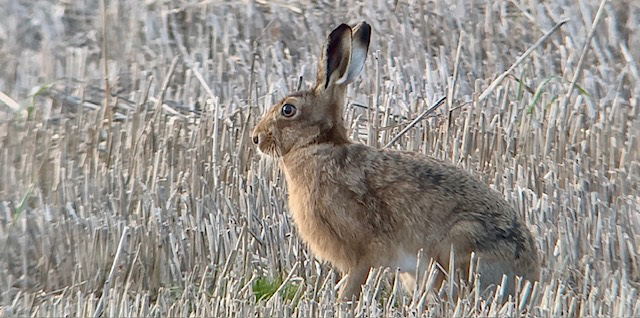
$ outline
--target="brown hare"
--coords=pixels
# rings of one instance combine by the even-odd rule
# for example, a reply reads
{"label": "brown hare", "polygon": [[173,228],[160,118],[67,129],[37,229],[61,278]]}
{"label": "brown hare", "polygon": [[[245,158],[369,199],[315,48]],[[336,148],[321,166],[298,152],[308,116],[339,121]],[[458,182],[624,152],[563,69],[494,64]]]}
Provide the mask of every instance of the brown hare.
{"label": "brown hare", "polygon": [[530,281],[539,279],[539,264],[537,250],[532,235],[516,212],[501,195],[468,173],[450,164],[416,153],[375,149],[350,141],[342,118],[347,87],[364,68],[372,28],[365,22],[352,27],[342,24],[330,33],[324,46],[317,71],[317,81],[313,89],[294,93],[284,98],[265,113],[251,134],[261,153],[277,158],[285,174],[289,193],[289,207],[300,236],[317,258],[327,261],[348,276],[339,293],[340,299],[347,300],[359,295],[371,267],[390,267],[401,271],[404,284],[411,290],[415,285],[417,255],[419,251],[440,264],[445,269],[449,268],[450,250],[455,252],[455,267],[463,274],[468,273],[470,256],[473,251],[480,259],[477,270],[482,288],[500,284],[504,273],[509,283],[508,292],[513,294],[515,275]]}

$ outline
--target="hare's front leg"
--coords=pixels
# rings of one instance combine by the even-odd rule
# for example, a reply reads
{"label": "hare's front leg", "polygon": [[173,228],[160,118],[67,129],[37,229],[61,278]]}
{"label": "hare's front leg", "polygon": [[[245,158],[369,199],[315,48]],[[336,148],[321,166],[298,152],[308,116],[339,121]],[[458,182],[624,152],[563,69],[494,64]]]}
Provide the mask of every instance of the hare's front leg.
{"label": "hare's front leg", "polygon": [[347,274],[346,280],[340,290],[338,294],[338,299],[342,301],[349,301],[355,296],[357,301],[361,291],[361,287],[366,281],[369,272],[371,267],[366,265],[362,265],[351,268]]}

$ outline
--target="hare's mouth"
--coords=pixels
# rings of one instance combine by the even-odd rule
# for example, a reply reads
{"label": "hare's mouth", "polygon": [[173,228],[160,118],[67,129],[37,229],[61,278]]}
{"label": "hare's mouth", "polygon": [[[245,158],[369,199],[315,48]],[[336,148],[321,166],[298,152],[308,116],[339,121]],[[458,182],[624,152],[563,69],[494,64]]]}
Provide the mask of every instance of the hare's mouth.
{"label": "hare's mouth", "polygon": [[274,147],[270,147],[266,149],[261,148],[263,147],[258,147],[258,151],[260,155],[270,157],[277,158],[281,157],[278,150]]}
{"label": "hare's mouth", "polygon": [[260,155],[278,158],[282,156],[282,155],[279,149],[273,141],[269,140],[265,140],[265,141],[260,143],[257,148]]}

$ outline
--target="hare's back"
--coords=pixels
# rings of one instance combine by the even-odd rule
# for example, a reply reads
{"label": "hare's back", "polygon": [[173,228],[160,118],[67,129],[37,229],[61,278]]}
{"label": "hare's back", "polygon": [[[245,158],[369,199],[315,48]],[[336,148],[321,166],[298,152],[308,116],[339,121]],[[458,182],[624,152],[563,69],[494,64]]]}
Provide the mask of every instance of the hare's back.
{"label": "hare's back", "polygon": [[[359,185],[364,188],[362,192],[372,197],[397,220],[404,222],[402,229],[419,233],[430,233],[434,240],[442,239],[454,232],[459,231],[460,238],[467,237],[470,247],[492,249],[491,243],[499,242],[525,244],[530,235],[524,223],[513,207],[508,204],[501,194],[491,188],[476,177],[460,168],[425,155],[409,152],[377,150],[366,146],[353,144],[348,146],[348,151],[341,153],[344,162],[348,162],[350,167],[343,167],[345,183],[349,183],[351,187]],[[352,178],[361,179],[361,182],[354,183]]]}
{"label": "hare's back", "polygon": [[383,197],[393,197],[395,202],[405,198],[405,204],[417,207],[421,204],[440,206],[445,210],[439,211],[446,214],[467,212],[496,215],[497,214],[512,214],[513,210],[506,202],[501,194],[492,189],[486,184],[470,173],[453,165],[425,155],[412,152],[379,150],[360,145],[350,145],[351,160],[354,170],[363,170],[362,175],[366,176],[366,182],[369,188],[377,195]]}

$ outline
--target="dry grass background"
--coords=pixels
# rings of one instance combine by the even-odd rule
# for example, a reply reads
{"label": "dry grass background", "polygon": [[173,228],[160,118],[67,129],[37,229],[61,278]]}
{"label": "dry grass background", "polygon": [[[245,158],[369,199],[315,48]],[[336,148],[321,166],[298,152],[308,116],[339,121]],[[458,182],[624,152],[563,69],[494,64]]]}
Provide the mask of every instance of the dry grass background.
{"label": "dry grass background", "polygon": [[[447,316],[640,316],[640,70],[640,3],[632,0],[602,2],[593,0],[455,1],[297,1],[47,1],[3,0],[0,5],[0,316],[214,316],[218,317]],[[518,297],[503,306],[468,293],[458,302],[407,294],[395,287],[393,270],[375,269],[358,304],[335,304],[336,273],[313,258],[300,242],[286,209],[286,188],[278,169],[256,155],[247,135],[264,109],[300,84],[308,88],[314,79],[316,57],[327,32],[341,22],[353,23],[366,19],[374,28],[370,54],[363,74],[350,91],[346,116],[355,140],[381,148],[441,96],[448,96],[446,104],[417,123],[391,147],[423,152],[452,162],[481,176],[519,209],[535,236],[545,264],[540,284],[524,286]],[[569,20],[537,46],[533,44],[563,19]],[[530,55],[518,60],[531,47]]]}

